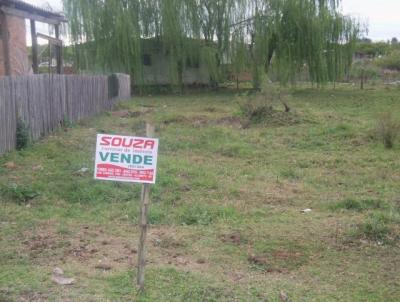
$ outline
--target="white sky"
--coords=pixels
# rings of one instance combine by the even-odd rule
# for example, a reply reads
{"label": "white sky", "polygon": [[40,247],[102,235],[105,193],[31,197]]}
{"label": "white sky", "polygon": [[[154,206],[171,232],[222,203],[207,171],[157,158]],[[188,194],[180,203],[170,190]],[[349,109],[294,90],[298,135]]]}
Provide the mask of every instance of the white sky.
{"label": "white sky", "polygon": [[[400,0],[342,0],[342,10],[345,14],[349,14],[360,19],[363,23],[367,23],[369,28],[368,37],[374,40],[389,40],[393,37],[400,39]],[[27,2],[42,7],[52,7],[54,11],[62,11],[62,4],[61,0],[24,0]],[[39,30],[47,32],[47,26],[37,28]]]}

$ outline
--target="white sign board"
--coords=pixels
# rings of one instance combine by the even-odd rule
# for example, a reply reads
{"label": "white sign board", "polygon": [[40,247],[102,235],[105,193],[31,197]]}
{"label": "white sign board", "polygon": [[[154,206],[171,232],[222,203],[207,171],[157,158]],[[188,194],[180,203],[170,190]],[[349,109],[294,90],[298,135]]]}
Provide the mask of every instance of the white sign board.
{"label": "white sign board", "polygon": [[158,149],[158,139],[139,137],[135,137],[116,135],[98,134],[97,138],[95,166],[95,179],[137,183],[147,183],[154,184],[156,179],[156,172]]}

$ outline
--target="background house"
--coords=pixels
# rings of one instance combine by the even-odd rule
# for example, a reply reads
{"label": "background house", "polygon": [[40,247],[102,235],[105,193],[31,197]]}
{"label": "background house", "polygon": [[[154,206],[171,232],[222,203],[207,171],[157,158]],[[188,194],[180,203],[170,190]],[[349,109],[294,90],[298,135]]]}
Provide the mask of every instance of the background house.
{"label": "background house", "polygon": [[[142,58],[143,78],[145,85],[167,85],[172,84],[171,69],[171,59],[169,53],[163,50],[158,44],[151,40],[145,41],[144,44],[145,45]],[[187,85],[206,85],[210,83],[210,73],[207,65],[201,59],[192,59],[188,58],[182,68],[182,84]]]}
{"label": "background house", "polygon": [[[0,76],[9,75],[19,75],[28,74],[32,71],[38,74],[38,64],[37,39],[38,37],[46,39],[51,43],[57,45],[57,70],[60,74],[62,70],[62,43],[59,38],[60,30],[60,23],[67,21],[63,15],[51,12],[34,6],[18,0],[0,0]],[[40,34],[36,33],[36,22],[41,22],[54,25],[55,31],[55,38]],[[25,19],[30,20],[31,25],[32,47],[32,67],[29,62],[28,57],[28,53],[26,41],[26,28]]]}

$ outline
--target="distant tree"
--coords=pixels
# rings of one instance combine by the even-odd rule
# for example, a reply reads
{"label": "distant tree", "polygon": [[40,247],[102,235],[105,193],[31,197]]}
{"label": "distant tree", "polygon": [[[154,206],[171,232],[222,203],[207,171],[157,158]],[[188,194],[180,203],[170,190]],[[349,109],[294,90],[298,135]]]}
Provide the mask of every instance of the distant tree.
{"label": "distant tree", "polygon": [[390,52],[391,46],[391,45],[385,42],[375,42],[362,40],[358,42],[357,43],[355,49],[356,52],[362,55],[367,56],[372,58],[382,56]]}
{"label": "distant tree", "polygon": [[397,38],[395,37],[394,36],[391,40],[391,44],[393,45],[397,45],[399,43]]}
{"label": "distant tree", "polygon": [[355,62],[352,67],[351,73],[351,77],[356,80],[360,81],[360,89],[364,89],[365,84],[370,80],[379,77],[379,70],[378,68],[372,61],[368,60],[364,60],[356,62]]}
{"label": "distant tree", "polygon": [[242,70],[253,70],[254,86],[258,87],[262,76],[273,64],[282,84],[292,80],[300,69],[307,65],[311,80],[319,84],[328,81],[334,81],[342,76],[350,67],[355,44],[360,32],[359,24],[351,18],[342,15],[338,8],[339,0],[105,0],[64,0],[64,6],[68,15],[71,38],[78,47],[80,66],[93,69],[130,72],[134,76],[136,84],[144,84],[142,56],[150,44],[168,54],[171,80],[177,84],[182,84],[182,73],[188,61],[200,61],[207,65],[211,75],[211,81],[217,82],[223,80],[225,63],[233,64],[236,73]]}

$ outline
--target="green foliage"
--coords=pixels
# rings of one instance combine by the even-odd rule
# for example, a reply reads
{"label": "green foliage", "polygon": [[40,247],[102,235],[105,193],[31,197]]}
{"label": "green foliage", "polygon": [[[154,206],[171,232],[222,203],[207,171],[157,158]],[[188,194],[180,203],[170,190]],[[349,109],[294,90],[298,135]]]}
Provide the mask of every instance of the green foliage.
{"label": "green foliage", "polygon": [[394,50],[387,55],[380,58],[377,61],[378,66],[387,69],[400,71],[400,50]]}
{"label": "green foliage", "polygon": [[233,208],[227,207],[218,206],[198,205],[189,205],[181,208],[176,214],[176,219],[180,224],[187,225],[208,225],[222,219],[223,220],[229,220],[237,218],[237,213]]}
{"label": "green foliage", "polygon": [[363,81],[364,83],[370,80],[378,78],[380,74],[380,71],[376,64],[372,61],[356,61],[352,66],[350,74],[351,78],[355,80]]}
{"label": "green foliage", "polygon": [[113,0],[106,1],[96,0],[64,0],[64,7],[68,15],[70,35],[75,44],[76,62],[81,69],[113,72],[117,71],[131,73],[137,85],[146,85],[143,72],[143,55],[150,51],[155,51],[166,54],[168,59],[171,84],[181,86],[184,69],[189,62],[199,62],[207,67],[210,74],[210,83],[219,83],[225,79],[226,65],[232,65],[234,71],[237,75],[242,71],[253,71],[254,86],[258,88],[263,73],[268,71],[271,65],[278,71],[279,79],[283,84],[293,79],[297,72],[307,64],[311,80],[317,83],[338,80],[350,67],[355,42],[360,32],[360,25],[351,18],[342,15],[338,8],[339,1],[290,0],[286,1],[274,0],[155,0],[149,1],[131,0],[127,1]]}
{"label": "green foliage", "polygon": [[346,199],[344,200],[339,202],[331,206],[332,210],[337,210],[341,209],[355,211],[360,212],[366,210],[382,209],[387,207],[387,203],[380,201],[382,200],[370,199],[361,200],[351,199]]}
{"label": "green foliage", "polygon": [[25,124],[23,120],[19,118],[17,122],[16,137],[16,148],[17,150],[21,150],[27,147],[29,143],[29,129],[27,125]]}
{"label": "green foliage", "polygon": [[263,121],[269,115],[270,115],[273,110],[272,106],[269,104],[251,99],[246,101],[239,104],[240,110],[240,114],[251,122],[254,123],[258,123]]}
{"label": "green foliage", "polygon": [[386,149],[392,149],[397,139],[400,135],[400,121],[394,118],[392,114],[390,113],[383,113],[379,118],[376,126],[376,130],[375,130],[377,138],[382,141]]}
{"label": "green foliage", "polygon": [[158,288],[154,291],[146,290],[140,293],[136,293],[132,286],[132,281],[135,277],[133,273],[128,272],[120,273],[108,277],[108,283],[113,290],[107,293],[111,300],[118,301],[123,297],[130,301],[134,296],[136,301],[141,302],[164,301],[182,301],[205,302],[230,301],[233,299],[233,294],[220,287],[211,284],[210,280],[204,279],[197,275],[179,270],[172,267],[166,268],[159,268],[153,269],[146,270],[146,288]]}
{"label": "green foliage", "polygon": [[[290,123],[290,108],[287,104],[286,100],[287,96],[281,87],[277,87],[271,84],[268,78],[264,77],[260,85],[260,90],[248,96],[248,98],[239,102],[239,115],[243,117],[246,121],[244,126],[249,123],[253,123],[255,124],[265,122],[275,123],[276,122],[283,122],[283,124]],[[285,113],[276,109],[278,104],[285,109]]]}
{"label": "green foliage", "polygon": [[374,241],[379,241],[389,243],[399,239],[398,237],[399,235],[394,232],[394,225],[400,225],[400,216],[399,212],[394,210],[384,212],[379,212],[371,213],[368,217],[363,223],[359,224],[357,229],[354,234],[358,237],[365,238]]}
{"label": "green foliage", "polygon": [[387,43],[383,42],[373,42],[369,40],[362,40],[358,42],[357,42],[355,47],[355,51],[359,54],[370,57],[371,58],[376,58],[376,57],[385,55],[390,51],[391,47],[391,45]]}
{"label": "green foliage", "polygon": [[71,120],[67,117],[69,116],[64,116],[62,123],[62,126],[65,128],[70,128],[74,126],[74,123],[70,121]]}
{"label": "green foliage", "polygon": [[0,187],[1,196],[2,195],[9,199],[19,203],[24,203],[29,201],[39,196],[39,193],[30,187],[28,186],[21,186],[14,183],[8,186],[4,185]]}

